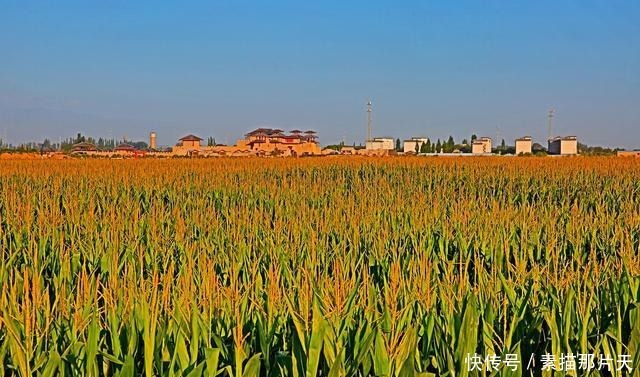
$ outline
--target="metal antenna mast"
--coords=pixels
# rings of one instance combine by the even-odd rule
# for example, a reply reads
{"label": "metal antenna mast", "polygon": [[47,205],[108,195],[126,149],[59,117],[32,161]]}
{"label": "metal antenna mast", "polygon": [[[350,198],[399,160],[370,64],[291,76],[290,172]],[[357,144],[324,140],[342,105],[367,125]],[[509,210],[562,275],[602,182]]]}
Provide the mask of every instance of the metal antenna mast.
{"label": "metal antenna mast", "polygon": [[372,102],[369,100],[367,104],[367,113],[368,117],[367,118],[368,128],[367,141],[373,140],[372,139]]}
{"label": "metal antenna mast", "polygon": [[548,112],[548,140],[551,140],[553,136],[553,119],[555,115],[555,109],[551,108]]}

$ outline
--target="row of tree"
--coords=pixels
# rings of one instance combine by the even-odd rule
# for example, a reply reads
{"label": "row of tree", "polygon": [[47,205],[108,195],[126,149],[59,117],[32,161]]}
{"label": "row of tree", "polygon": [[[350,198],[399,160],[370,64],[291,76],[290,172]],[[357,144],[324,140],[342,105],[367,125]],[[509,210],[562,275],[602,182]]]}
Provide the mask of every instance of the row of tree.
{"label": "row of tree", "polygon": [[0,139],[0,149],[21,152],[37,152],[47,150],[53,150],[67,152],[71,150],[75,144],[85,142],[93,144],[100,149],[113,149],[122,144],[128,144],[133,146],[138,149],[146,149],[149,147],[147,143],[143,141],[134,141],[123,139],[120,140],[116,139],[95,138],[82,135],[80,132],[74,137],[69,137],[58,142],[52,142],[50,139],[46,138],[40,143],[33,142],[25,143],[16,146],[5,143]]}
{"label": "row of tree", "polygon": [[[452,153],[456,150],[462,152],[470,152],[471,146],[467,139],[463,139],[462,143],[456,143],[452,135],[446,141],[442,141],[439,139],[434,143],[429,139],[424,143],[416,143],[416,148],[415,153]],[[396,139],[395,151],[402,152],[403,148],[400,139]],[[471,142],[476,141],[477,137],[474,133],[471,138]],[[505,143],[503,139],[502,143]]]}

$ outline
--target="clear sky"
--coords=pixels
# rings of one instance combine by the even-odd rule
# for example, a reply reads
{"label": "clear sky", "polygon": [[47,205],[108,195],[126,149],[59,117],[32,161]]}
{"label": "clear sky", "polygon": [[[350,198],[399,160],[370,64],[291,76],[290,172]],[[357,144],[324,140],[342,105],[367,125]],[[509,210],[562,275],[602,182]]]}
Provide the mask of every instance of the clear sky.
{"label": "clear sky", "polygon": [[406,138],[414,136],[469,138],[472,133],[496,138],[497,130],[510,144],[516,136],[531,135],[540,143],[547,137],[546,112],[552,106],[557,110],[555,134],[579,136],[581,142],[609,146],[640,147],[640,1],[597,0],[357,1],[265,1],[259,0],[161,1],[97,0],[65,1],[0,0],[0,137],[14,143],[71,136],[79,132],[87,135],[145,140],[151,130],[158,132],[159,144],[170,145],[188,132],[231,144],[245,132],[260,126],[286,129],[315,129],[322,143],[363,141],[366,135],[365,102],[370,98],[374,105],[374,135]]}

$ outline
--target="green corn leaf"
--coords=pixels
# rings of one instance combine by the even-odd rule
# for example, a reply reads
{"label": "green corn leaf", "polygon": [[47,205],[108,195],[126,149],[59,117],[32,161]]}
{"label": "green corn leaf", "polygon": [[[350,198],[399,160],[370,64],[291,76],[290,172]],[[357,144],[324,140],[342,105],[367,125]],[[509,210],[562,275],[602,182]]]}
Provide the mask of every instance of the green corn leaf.
{"label": "green corn leaf", "polygon": [[205,376],[212,377],[216,375],[218,371],[219,358],[220,354],[220,349],[214,348],[206,348],[205,351],[205,364],[206,362]]}
{"label": "green corn leaf", "polygon": [[379,328],[376,332],[374,347],[373,358],[374,371],[376,376],[390,376],[391,372],[390,365],[390,359],[386,347],[383,333]]}
{"label": "green corn leaf", "polygon": [[306,374],[306,377],[315,377],[317,374],[321,355],[324,336],[326,329],[326,323],[322,315],[319,304],[317,299],[314,299],[312,326],[312,332],[309,345],[309,350]]}
{"label": "green corn leaf", "polygon": [[244,367],[244,373],[243,371],[242,377],[259,377],[260,375],[261,358],[261,354],[256,354],[248,360],[248,361]]}
{"label": "green corn leaf", "polygon": [[62,360],[60,356],[56,351],[52,351],[49,355],[49,359],[45,367],[41,373],[41,377],[51,377],[56,376],[62,366]]}

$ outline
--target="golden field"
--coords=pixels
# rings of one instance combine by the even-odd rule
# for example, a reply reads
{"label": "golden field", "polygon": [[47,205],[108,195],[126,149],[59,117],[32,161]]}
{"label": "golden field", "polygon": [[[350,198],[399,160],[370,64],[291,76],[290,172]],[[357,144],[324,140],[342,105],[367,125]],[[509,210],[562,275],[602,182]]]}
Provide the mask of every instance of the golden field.
{"label": "golden field", "polygon": [[2,161],[0,174],[0,375],[241,376],[467,376],[466,355],[517,355],[523,365],[517,372],[504,367],[481,375],[530,375],[524,368],[531,354],[629,354],[640,369],[640,160],[606,158],[351,158],[286,159]]}

